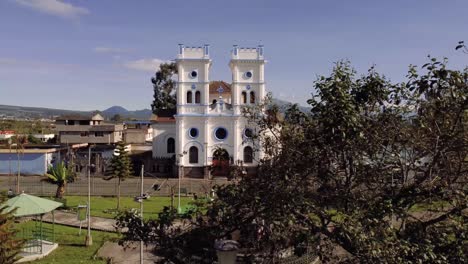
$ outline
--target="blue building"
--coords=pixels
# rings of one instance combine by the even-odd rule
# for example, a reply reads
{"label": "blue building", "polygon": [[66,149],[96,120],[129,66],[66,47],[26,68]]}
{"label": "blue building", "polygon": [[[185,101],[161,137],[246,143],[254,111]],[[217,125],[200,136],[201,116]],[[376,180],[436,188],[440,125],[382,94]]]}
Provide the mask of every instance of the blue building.
{"label": "blue building", "polygon": [[43,149],[25,149],[17,153],[15,149],[0,149],[0,175],[17,174],[19,168],[21,175],[44,175],[47,171],[48,166],[52,164],[56,160],[60,160],[60,149],[56,148],[47,148]]}

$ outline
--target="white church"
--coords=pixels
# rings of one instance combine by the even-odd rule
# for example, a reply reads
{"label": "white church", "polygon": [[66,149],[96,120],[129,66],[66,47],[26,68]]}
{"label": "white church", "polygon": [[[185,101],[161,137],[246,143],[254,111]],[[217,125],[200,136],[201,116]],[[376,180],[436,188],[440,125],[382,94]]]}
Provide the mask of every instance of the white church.
{"label": "white church", "polygon": [[230,167],[236,165],[242,165],[248,173],[254,173],[262,154],[258,152],[249,139],[253,134],[255,130],[254,124],[249,124],[242,114],[242,108],[256,104],[262,101],[265,97],[264,60],[263,46],[252,48],[233,47],[229,64],[232,74],[232,80],[231,84],[221,81],[210,81],[210,71],[212,64],[209,44],[202,47],[187,47],[179,44],[179,50],[176,61],[178,71],[177,94],[177,111],[163,111],[155,118],[153,126],[153,159],[172,159],[177,166],[176,173],[182,177],[207,178],[228,176]]}

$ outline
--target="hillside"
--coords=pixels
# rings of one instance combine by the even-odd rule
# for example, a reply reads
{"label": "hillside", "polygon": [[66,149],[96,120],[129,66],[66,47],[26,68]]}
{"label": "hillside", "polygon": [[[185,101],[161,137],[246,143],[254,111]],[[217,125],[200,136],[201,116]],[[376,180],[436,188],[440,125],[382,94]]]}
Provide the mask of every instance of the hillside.
{"label": "hillside", "polygon": [[100,111],[99,110],[93,111],[68,110],[51,108],[33,107],[15,106],[7,105],[0,105],[0,119],[10,118],[21,119],[53,119],[58,116],[63,115],[77,114],[86,115],[92,114],[94,112],[99,112],[107,119],[109,119],[116,114],[120,115],[124,118],[131,118],[135,119],[148,120],[151,116],[151,110],[147,109],[132,111],[126,110],[125,108],[118,106],[114,106],[104,110]]}
{"label": "hillside", "polygon": [[[146,109],[130,111],[121,106],[113,106],[101,111],[100,110],[92,111],[68,110],[50,108],[17,106],[5,105],[0,105],[0,119],[49,119],[53,120],[56,116],[64,115],[77,114],[88,115],[94,112],[100,112],[107,120],[117,114],[124,118],[129,118],[133,119],[146,120],[150,119],[152,112],[150,109]],[[283,100],[275,99],[272,101],[278,105],[281,111],[284,112],[287,107],[291,103]],[[309,112],[310,108],[301,106],[298,108],[305,112]]]}

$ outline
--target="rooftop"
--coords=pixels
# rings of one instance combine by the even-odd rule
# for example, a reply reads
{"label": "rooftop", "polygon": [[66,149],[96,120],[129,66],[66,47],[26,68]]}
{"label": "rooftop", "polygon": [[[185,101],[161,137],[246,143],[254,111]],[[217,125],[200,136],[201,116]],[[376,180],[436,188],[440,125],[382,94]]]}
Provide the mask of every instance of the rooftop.
{"label": "rooftop", "polygon": [[56,120],[66,120],[85,121],[91,121],[89,120],[98,121],[102,121],[105,119],[99,114],[82,115],[76,114],[72,114],[68,115],[65,115],[57,117]]}
{"label": "rooftop", "polygon": [[223,90],[222,94],[229,93],[231,93],[231,85],[223,81],[211,81],[209,85],[209,93],[212,94],[218,94],[219,92],[218,88],[222,88]]}

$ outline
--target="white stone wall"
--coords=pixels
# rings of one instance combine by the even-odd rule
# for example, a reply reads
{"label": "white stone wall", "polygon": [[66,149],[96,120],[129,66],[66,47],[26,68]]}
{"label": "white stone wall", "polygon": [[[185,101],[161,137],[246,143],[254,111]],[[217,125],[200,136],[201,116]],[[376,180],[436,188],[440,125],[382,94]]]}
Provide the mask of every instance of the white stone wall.
{"label": "white stone wall", "polygon": [[[201,116],[197,117],[182,117],[178,119],[178,139],[176,142],[177,153],[184,154],[180,161],[180,165],[187,167],[193,167],[208,166],[212,164],[213,152],[218,148],[223,148],[228,152],[233,161],[243,160],[243,150],[245,146],[249,145],[253,147],[251,143],[245,138],[244,133],[245,128],[255,129],[251,124],[247,124],[243,117],[235,116]],[[189,149],[193,146],[197,147],[199,151],[198,163],[194,164],[189,163]],[[218,127],[226,128],[228,134],[225,140],[216,139],[215,132]],[[197,137],[193,138],[189,135],[189,131],[193,128],[197,129],[198,133]],[[255,162],[251,164],[246,164],[246,166],[257,166]],[[255,158],[260,157],[256,153]]]}
{"label": "white stone wall", "polygon": [[[175,153],[167,153],[167,140],[171,137],[176,139],[176,127],[175,123],[159,123],[153,125],[153,158],[162,157],[172,157]],[[176,147],[177,149],[177,142]]]}

